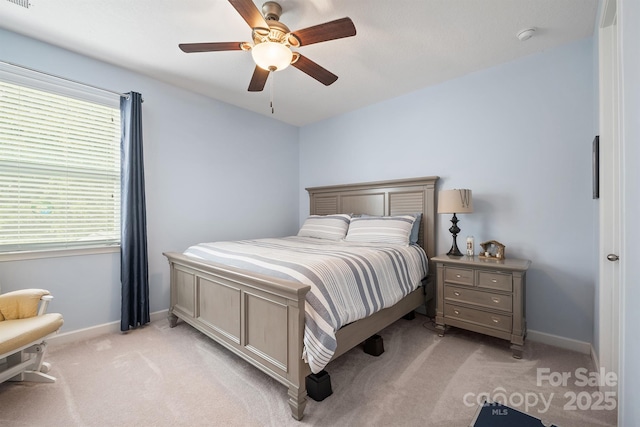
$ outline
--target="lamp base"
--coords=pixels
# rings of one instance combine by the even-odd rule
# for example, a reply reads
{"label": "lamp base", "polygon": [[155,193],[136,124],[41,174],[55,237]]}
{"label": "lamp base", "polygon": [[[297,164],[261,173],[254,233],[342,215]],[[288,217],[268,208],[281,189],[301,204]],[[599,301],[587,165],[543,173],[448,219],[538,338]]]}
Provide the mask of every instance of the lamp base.
{"label": "lamp base", "polygon": [[457,245],[457,234],[461,231],[457,225],[458,221],[456,214],[454,213],[451,221],[453,225],[449,230],[452,234],[453,240],[452,246],[450,250],[446,255],[453,256],[457,256],[461,257],[464,255],[460,251]]}
{"label": "lamp base", "polygon": [[452,246],[450,250],[447,254],[449,256],[457,256],[461,257],[464,256],[460,251],[457,245],[456,238],[456,236],[453,236],[453,242]]}

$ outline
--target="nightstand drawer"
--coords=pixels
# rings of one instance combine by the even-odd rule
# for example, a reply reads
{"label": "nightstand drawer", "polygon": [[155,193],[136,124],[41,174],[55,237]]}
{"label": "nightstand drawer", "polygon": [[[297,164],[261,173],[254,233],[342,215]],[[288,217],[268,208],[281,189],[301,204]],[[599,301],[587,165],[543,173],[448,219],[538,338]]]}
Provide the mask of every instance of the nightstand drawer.
{"label": "nightstand drawer", "polygon": [[445,267],[445,273],[444,278],[446,282],[466,285],[473,286],[474,281],[473,278],[473,270],[471,269],[454,268],[450,267]]}
{"label": "nightstand drawer", "polygon": [[507,315],[502,315],[474,309],[457,306],[445,303],[444,308],[444,316],[450,318],[456,319],[495,329],[507,332],[511,332],[512,328],[512,317]]}
{"label": "nightstand drawer", "polygon": [[478,287],[500,290],[510,292],[512,292],[512,275],[503,273],[482,271],[478,271]]}
{"label": "nightstand drawer", "polygon": [[462,302],[512,313],[512,296],[470,289],[466,289],[462,287],[449,286],[445,286],[444,295],[445,300],[452,302]]}

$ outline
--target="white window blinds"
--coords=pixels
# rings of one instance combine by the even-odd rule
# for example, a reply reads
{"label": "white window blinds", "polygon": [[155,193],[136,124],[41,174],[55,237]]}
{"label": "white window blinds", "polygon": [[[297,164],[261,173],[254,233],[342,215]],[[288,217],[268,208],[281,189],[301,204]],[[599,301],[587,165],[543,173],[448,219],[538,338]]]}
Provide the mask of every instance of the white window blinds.
{"label": "white window blinds", "polygon": [[6,81],[0,73],[0,252],[7,252],[117,245],[120,240],[120,112],[118,107],[80,99]]}

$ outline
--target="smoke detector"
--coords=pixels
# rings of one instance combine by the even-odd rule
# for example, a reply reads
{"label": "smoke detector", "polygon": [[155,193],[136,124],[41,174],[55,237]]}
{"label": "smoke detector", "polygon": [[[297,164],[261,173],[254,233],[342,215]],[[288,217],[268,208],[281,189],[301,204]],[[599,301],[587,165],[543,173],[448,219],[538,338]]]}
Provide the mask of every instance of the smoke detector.
{"label": "smoke detector", "polygon": [[517,33],[517,37],[520,41],[524,41],[529,39],[533,36],[535,32],[535,28],[526,28]]}

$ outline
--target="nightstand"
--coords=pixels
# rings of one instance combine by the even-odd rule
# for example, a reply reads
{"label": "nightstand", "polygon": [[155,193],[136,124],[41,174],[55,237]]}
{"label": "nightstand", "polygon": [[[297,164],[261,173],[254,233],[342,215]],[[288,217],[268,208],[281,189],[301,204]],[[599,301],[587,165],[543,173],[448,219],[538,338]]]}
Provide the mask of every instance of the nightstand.
{"label": "nightstand", "polygon": [[432,258],[437,268],[436,309],[436,326],[442,337],[448,325],[504,339],[509,340],[514,358],[521,358],[526,334],[525,301],[525,293],[526,273],[531,261],[521,259],[506,259],[500,260],[466,256],[458,257],[440,255]]}

